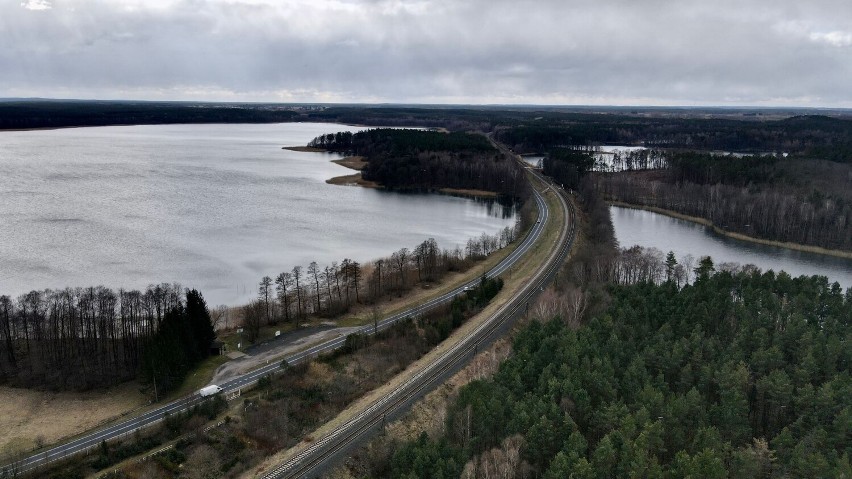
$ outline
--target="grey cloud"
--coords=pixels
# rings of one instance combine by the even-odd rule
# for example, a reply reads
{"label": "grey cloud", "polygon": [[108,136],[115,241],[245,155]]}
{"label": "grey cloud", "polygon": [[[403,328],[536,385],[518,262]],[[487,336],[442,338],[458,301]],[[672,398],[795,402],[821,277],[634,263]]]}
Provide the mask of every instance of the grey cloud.
{"label": "grey cloud", "polygon": [[283,2],[196,0],[140,2],[67,0],[44,10],[30,10],[17,3],[0,7],[0,90],[21,95],[170,99],[515,103],[800,104],[819,106],[852,106],[852,96],[846,83],[852,72],[852,29],[845,20],[852,18],[852,2],[833,0],[802,2],[783,0],[734,1],[592,0],[522,2],[482,0],[387,1],[304,0]]}

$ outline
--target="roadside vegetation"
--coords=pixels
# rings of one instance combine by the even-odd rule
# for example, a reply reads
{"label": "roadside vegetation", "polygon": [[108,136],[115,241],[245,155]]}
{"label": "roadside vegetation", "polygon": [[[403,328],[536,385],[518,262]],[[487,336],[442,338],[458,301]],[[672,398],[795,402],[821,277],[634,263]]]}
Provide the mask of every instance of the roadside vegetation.
{"label": "roadside vegetation", "polygon": [[[87,456],[73,459],[59,469],[39,473],[48,478],[70,478],[85,477],[98,471],[118,469],[103,477],[119,478],[237,477],[270,454],[295,445],[319,425],[331,419],[356,399],[386,382],[446,338],[457,328],[487,305],[501,289],[503,284],[501,278],[487,279],[483,277],[477,286],[458,296],[448,305],[421,317],[400,322],[374,336],[350,335],[344,348],[306,363],[292,366],[282,361],[282,373],[262,378],[256,388],[230,403],[218,396],[186,411],[167,417],[160,426],[136,433],[120,441],[104,443]],[[140,459],[139,455],[149,451],[155,451]]]}
{"label": "roadside vegetation", "polygon": [[266,276],[261,279],[258,290],[258,299],[241,308],[243,329],[246,339],[252,343],[258,341],[263,327],[292,324],[293,328],[312,319],[340,319],[355,309],[370,309],[370,316],[382,315],[381,306],[391,300],[404,297],[415,288],[440,284],[448,275],[467,271],[490,255],[514,242],[530,221],[522,211],[514,227],[507,227],[493,235],[482,234],[477,238],[470,238],[464,248],[441,249],[433,238],[423,241],[412,250],[402,248],[385,258],[379,258],[363,265],[347,258],[323,267],[312,261],[307,268],[296,266],[291,270],[279,273],[274,277]]}

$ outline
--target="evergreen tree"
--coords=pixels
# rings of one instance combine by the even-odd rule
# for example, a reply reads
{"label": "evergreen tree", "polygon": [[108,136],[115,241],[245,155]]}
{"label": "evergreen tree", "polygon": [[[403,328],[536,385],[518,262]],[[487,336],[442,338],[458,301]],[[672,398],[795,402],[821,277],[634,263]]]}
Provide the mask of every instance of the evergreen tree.
{"label": "evergreen tree", "polygon": [[705,279],[711,274],[715,271],[714,263],[710,256],[705,256],[700,259],[699,264],[694,270],[697,279]]}
{"label": "evergreen tree", "polygon": [[669,251],[666,257],[665,262],[666,277],[666,281],[673,281],[676,267],[678,263],[676,259],[673,251]]}

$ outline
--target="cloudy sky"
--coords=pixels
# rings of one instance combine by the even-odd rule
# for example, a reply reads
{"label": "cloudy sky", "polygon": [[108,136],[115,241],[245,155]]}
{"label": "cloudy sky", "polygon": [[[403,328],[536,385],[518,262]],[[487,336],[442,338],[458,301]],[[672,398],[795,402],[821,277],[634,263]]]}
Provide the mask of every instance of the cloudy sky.
{"label": "cloudy sky", "polygon": [[735,105],[852,107],[852,0],[833,0],[237,0],[0,0],[0,97],[27,97],[229,101],[639,105]]}

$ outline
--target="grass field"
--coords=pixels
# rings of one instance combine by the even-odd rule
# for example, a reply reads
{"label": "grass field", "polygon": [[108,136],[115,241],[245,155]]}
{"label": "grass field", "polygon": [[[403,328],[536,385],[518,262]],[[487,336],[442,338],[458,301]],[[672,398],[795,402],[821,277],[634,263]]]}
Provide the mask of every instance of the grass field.
{"label": "grass field", "polygon": [[139,408],[148,403],[145,395],[140,392],[137,383],[127,383],[107,390],[83,393],[66,392],[58,393],[37,391],[5,387],[0,387],[0,453],[5,457],[32,450],[39,444],[50,444],[121,417],[125,413]]}

